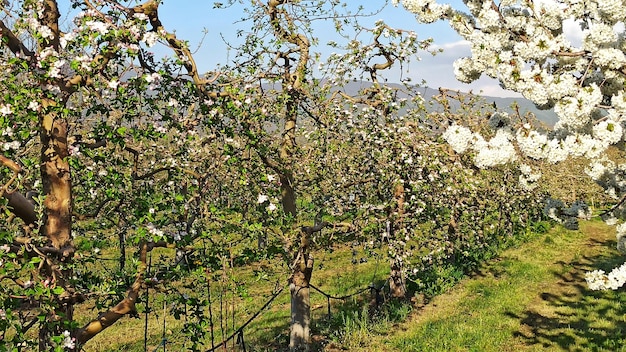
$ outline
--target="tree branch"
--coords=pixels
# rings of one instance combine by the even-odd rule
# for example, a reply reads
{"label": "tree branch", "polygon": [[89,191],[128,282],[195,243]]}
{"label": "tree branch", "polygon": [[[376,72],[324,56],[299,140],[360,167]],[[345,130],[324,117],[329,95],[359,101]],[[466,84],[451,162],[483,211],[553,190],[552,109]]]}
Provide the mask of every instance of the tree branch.
{"label": "tree branch", "polygon": [[30,51],[16,35],[7,27],[3,21],[0,21],[0,33],[6,46],[18,57],[24,57],[30,60],[34,55],[34,53]]}
{"label": "tree branch", "polygon": [[97,318],[91,321],[75,332],[76,341],[81,346],[108,327],[112,325],[125,315],[136,312],[135,306],[145,278],[145,274],[147,270],[147,253],[153,249],[159,247],[168,247],[168,243],[163,241],[157,242],[150,242],[142,241],[139,246],[139,261],[135,281],[128,290],[125,298],[115,306],[109,310],[99,314]]}
{"label": "tree branch", "polygon": [[160,33],[164,33],[164,37],[166,41],[183,63],[188,74],[202,94],[207,97],[215,98],[231,96],[229,92],[209,91],[205,88],[211,81],[200,77],[195,61],[191,52],[184,41],[177,38],[175,34],[167,32],[159,18],[158,11],[159,2],[154,0],[150,0],[143,4],[130,9],[131,13],[142,13],[147,16],[155,32]]}
{"label": "tree branch", "polygon": [[35,206],[30,200],[17,191],[10,191],[7,189],[17,175],[21,170],[21,166],[9,159],[1,155],[0,156],[0,163],[9,168],[14,172],[15,176],[6,184],[0,188],[1,196],[8,199],[8,205],[12,213],[22,219],[26,225],[34,224],[37,220],[37,216],[35,212]]}

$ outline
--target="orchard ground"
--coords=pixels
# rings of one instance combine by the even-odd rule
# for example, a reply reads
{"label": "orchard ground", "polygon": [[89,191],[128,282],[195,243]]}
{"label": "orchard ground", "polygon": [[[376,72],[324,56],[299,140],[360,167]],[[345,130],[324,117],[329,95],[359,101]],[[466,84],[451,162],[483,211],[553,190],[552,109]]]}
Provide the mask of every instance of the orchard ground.
{"label": "orchard ground", "polygon": [[407,321],[398,325],[393,333],[377,338],[371,345],[353,350],[384,351],[619,351],[626,351],[626,294],[622,291],[590,291],[586,286],[584,272],[599,268],[609,270],[622,261],[615,248],[615,230],[599,221],[582,222],[579,231],[568,231],[558,227],[548,233],[518,247],[505,251],[498,259],[487,264],[476,274],[464,280],[449,292],[440,296],[413,312]]}
{"label": "orchard ground", "polygon": [[[584,350],[609,351],[626,350],[626,293],[619,291],[589,291],[584,280],[584,273],[597,268],[608,270],[621,261],[615,247],[615,230],[598,221],[581,222],[580,231],[570,231],[558,226],[543,234],[531,234],[528,241],[506,251],[445,293],[425,302],[419,295],[410,306],[398,306],[387,309],[374,320],[368,313],[363,295],[331,303],[332,318],[327,320],[327,300],[319,294],[312,293],[314,350],[337,351],[343,350],[362,351],[537,351]],[[388,274],[385,262],[373,259],[356,265],[346,264],[356,256],[347,245],[326,256],[323,268],[316,268],[314,284],[334,295],[345,295],[367,286],[369,279],[383,279]],[[246,332],[247,349],[254,351],[281,350],[288,338],[288,295],[282,294]],[[116,332],[96,337],[85,351],[143,351],[143,325],[130,317],[110,328]],[[162,315],[149,318],[148,350],[153,351],[162,338],[163,328]],[[181,347],[180,323],[170,317],[166,318],[167,351]],[[255,300],[258,305],[262,299],[253,294],[254,300],[245,299],[237,309],[235,324],[244,321],[245,311],[250,311]],[[249,287],[251,293],[262,292],[260,288]],[[252,275],[254,268],[247,268],[244,275]],[[340,330],[333,329],[333,324],[344,325]],[[152,303],[155,311],[159,312],[159,303]]]}

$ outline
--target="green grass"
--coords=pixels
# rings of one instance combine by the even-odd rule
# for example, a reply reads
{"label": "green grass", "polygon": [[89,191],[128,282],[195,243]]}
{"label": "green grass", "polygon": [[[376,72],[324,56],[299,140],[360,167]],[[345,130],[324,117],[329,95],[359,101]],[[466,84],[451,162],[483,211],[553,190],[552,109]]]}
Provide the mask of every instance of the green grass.
{"label": "green grass", "polygon": [[556,351],[564,350],[599,351],[626,350],[626,295],[622,292],[593,292],[585,288],[584,275],[586,271],[601,267],[606,270],[620,263],[619,257],[614,249],[614,230],[598,222],[583,223],[580,231],[573,232],[557,228],[547,234],[517,248],[505,251],[499,259],[485,266],[474,276],[464,280],[448,293],[434,298],[428,305],[417,311],[393,333],[375,338],[361,350],[374,351]]}
{"label": "green grass", "polygon": [[[584,281],[584,272],[598,268],[609,270],[621,262],[615,250],[614,229],[605,226],[599,221],[581,223],[581,231],[568,231],[558,227],[543,235],[531,235],[526,242],[506,251],[449,290],[425,303],[422,294],[411,302],[388,303],[373,313],[368,306],[369,292],[343,300],[330,300],[332,315],[328,317],[328,299],[315,291],[311,291],[313,350],[390,351],[557,351],[565,350],[598,351],[626,351],[626,295],[622,292],[595,292],[587,290]],[[367,263],[351,264],[354,255],[349,245],[337,245],[330,251],[317,253],[312,283],[329,294],[336,296],[348,295],[371,284],[383,282],[389,273],[388,264],[384,257],[370,258]],[[268,309],[245,330],[247,351],[283,351],[288,343],[289,315],[289,295],[286,289]],[[283,283],[287,276],[286,270],[270,272],[267,280],[255,280],[255,267],[234,268],[237,279],[246,283],[249,298],[238,297],[226,288],[224,292],[230,314],[235,312],[235,329],[262,305],[270,294],[276,280]],[[85,351],[143,351],[143,314],[140,319],[125,318],[97,337],[85,347]],[[153,351],[162,340],[164,318],[166,323],[167,351],[184,350],[186,334],[181,330],[183,322],[163,313],[159,294],[153,293],[155,313],[150,315],[148,333],[148,350]],[[221,341],[218,318],[216,319],[215,342]],[[217,279],[211,286],[217,292],[222,289]],[[234,322],[230,319],[225,334],[232,332]],[[266,263],[273,268],[280,267],[277,263]],[[364,253],[357,253],[356,258],[365,257]],[[218,306],[214,303],[214,315]]]}
{"label": "green grass", "polygon": [[[234,285],[227,279],[223,279],[221,271],[214,273],[211,285],[214,322],[214,340],[216,347],[222,340],[219,317],[219,295],[223,293],[224,313],[228,318],[223,335],[228,336],[261,307],[271,295],[276,284],[285,285],[289,274],[286,267],[277,259],[272,261],[267,260],[246,267],[228,268],[226,273],[245,285]],[[367,287],[373,282],[379,283],[388,277],[389,267],[386,258],[379,254],[375,257],[368,257],[368,262],[352,264],[352,260],[367,257],[362,249],[354,249],[344,244],[337,244],[329,251],[325,250],[315,254],[315,266],[311,283],[331,296],[346,296]],[[289,291],[287,287],[266,310],[245,329],[246,347],[248,351],[275,351],[288,346],[290,316],[289,305]],[[83,349],[87,352],[124,351],[134,352],[144,351],[144,306],[145,292],[138,305],[139,318],[125,317],[90,341]],[[325,337],[342,324],[337,321],[352,322],[367,302],[369,291],[345,300],[330,299],[332,317],[328,318],[328,298],[311,289],[312,333],[319,341],[320,335]],[[186,334],[182,330],[185,319],[177,320],[168,312],[163,314],[163,300],[167,293],[150,290],[150,305],[154,311],[148,316],[148,351],[153,351],[162,341],[164,319],[167,351],[181,351],[190,346]],[[87,304],[75,313],[82,323],[98,315]],[[157,257],[164,256],[164,262],[171,262],[173,250],[160,249],[153,254],[154,264]],[[197,291],[206,289],[206,278],[202,278],[194,286]],[[246,287],[246,295],[242,296],[236,291],[236,287]],[[207,335],[204,349],[211,348],[211,342]],[[267,274],[262,280],[257,275],[260,269]],[[229,351],[233,344],[231,340],[228,345]],[[111,262],[112,267],[118,263]],[[115,253],[105,253],[110,256]]]}

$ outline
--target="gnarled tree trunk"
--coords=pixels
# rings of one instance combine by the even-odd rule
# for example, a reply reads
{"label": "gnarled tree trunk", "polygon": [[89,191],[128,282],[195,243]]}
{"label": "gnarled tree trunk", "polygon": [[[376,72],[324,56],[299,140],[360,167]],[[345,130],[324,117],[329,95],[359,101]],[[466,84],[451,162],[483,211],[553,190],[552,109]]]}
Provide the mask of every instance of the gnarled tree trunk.
{"label": "gnarled tree trunk", "polygon": [[298,252],[292,266],[293,271],[289,280],[291,296],[291,309],[290,350],[301,351],[308,351],[311,342],[310,335],[310,282],[313,270],[314,260],[310,250],[310,242],[312,234],[321,230],[329,224],[321,220],[321,216],[317,216],[314,226],[303,226],[301,229],[301,240]]}
{"label": "gnarled tree trunk", "polygon": [[[72,198],[70,165],[67,160],[69,156],[67,139],[68,135],[67,122],[65,118],[55,111],[56,102],[43,100],[44,111],[49,108],[51,112],[44,112],[40,118],[41,162],[40,168],[44,197],[43,204],[44,210],[42,227],[40,233],[46,237],[49,243],[57,252],[49,256],[48,265],[43,267],[40,274],[66,290],[70,289],[68,282],[72,272],[69,263],[72,259],[74,252],[71,234],[72,224]],[[48,312],[48,319],[39,332],[40,351],[48,350],[52,347],[48,345],[51,336],[59,335],[67,328],[56,322],[73,322],[73,302],[65,300],[60,295],[56,300],[55,309]]]}
{"label": "gnarled tree trunk", "polygon": [[290,279],[291,307],[291,315],[290,338],[289,348],[292,350],[304,350],[308,351],[311,340],[310,335],[310,281],[312,274],[314,261],[312,256],[309,252],[308,245],[301,247],[301,248]]}

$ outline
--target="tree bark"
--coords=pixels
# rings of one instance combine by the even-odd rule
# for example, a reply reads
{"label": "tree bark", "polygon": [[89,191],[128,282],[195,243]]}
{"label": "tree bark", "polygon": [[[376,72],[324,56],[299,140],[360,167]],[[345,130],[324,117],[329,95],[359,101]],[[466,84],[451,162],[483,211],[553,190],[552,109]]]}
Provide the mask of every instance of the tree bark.
{"label": "tree bark", "polygon": [[291,315],[290,338],[289,348],[293,351],[308,351],[311,340],[310,335],[310,281],[312,274],[314,261],[313,257],[309,252],[309,244],[311,232],[306,230],[310,228],[303,228],[300,247],[293,268],[293,272],[290,280],[291,306]]}
{"label": "tree bark", "polygon": [[300,350],[308,351],[311,340],[310,337],[310,288],[309,284],[313,267],[313,258],[309,257],[305,266],[304,270],[299,270],[294,273],[290,284],[291,300],[291,318],[290,339],[289,350],[302,351]]}
{"label": "tree bark", "polygon": [[[392,259],[391,257],[390,270],[390,279],[389,283],[391,296],[395,298],[405,298],[407,293],[405,277],[403,271],[403,264],[401,256],[397,252]],[[404,196],[405,192],[402,184],[398,183],[394,189],[394,196],[393,209],[390,215],[391,217],[391,224],[390,228],[393,233],[389,236],[391,243],[397,243],[396,236],[403,226],[402,221],[404,213]]]}
{"label": "tree bark", "polygon": [[41,140],[42,144],[41,159],[41,170],[43,190],[45,197],[43,206],[45,210],[43,228],[43,232],[55,248],[62,248],[71,244],[71,227],[72,223],[71,210],[72,203],[70,169],[67,159],[69,155],[67,141],[67,123],[64,119],[49,113],[43,116],[41,127]]}
{"label": "tree bark", "polygon": [[[42,276],[55,279],[55,285],[62,287],[67,291],[70,286],[68,282],[72,272],[70,264],[74,250],[71,236],[72,220],[72,203],[70,167],[67,160],[69,155],[67,139],[68,135],[67,122],[64,117],[55,112],[56,102],[49,100],[43,100],[44,111],[50,109],[51,111],[43,113],[40,119],[41,160],[40,171],[42,181],[44,198],[43,204],[44,210],[42,227],[39,232],[45,236],[52,247],[58,250],[57,254],[48,256],[50,265],[44,267],[41,272]],[[58,297],[53,297],[56,307],[47,313],[48,318],[39,333],[39,346],[41,351],[48,351],[50,347],[51,336],[60,335],[66,327],[58,322],[73,322],[73,302],[69,301],[64,302]]]}

